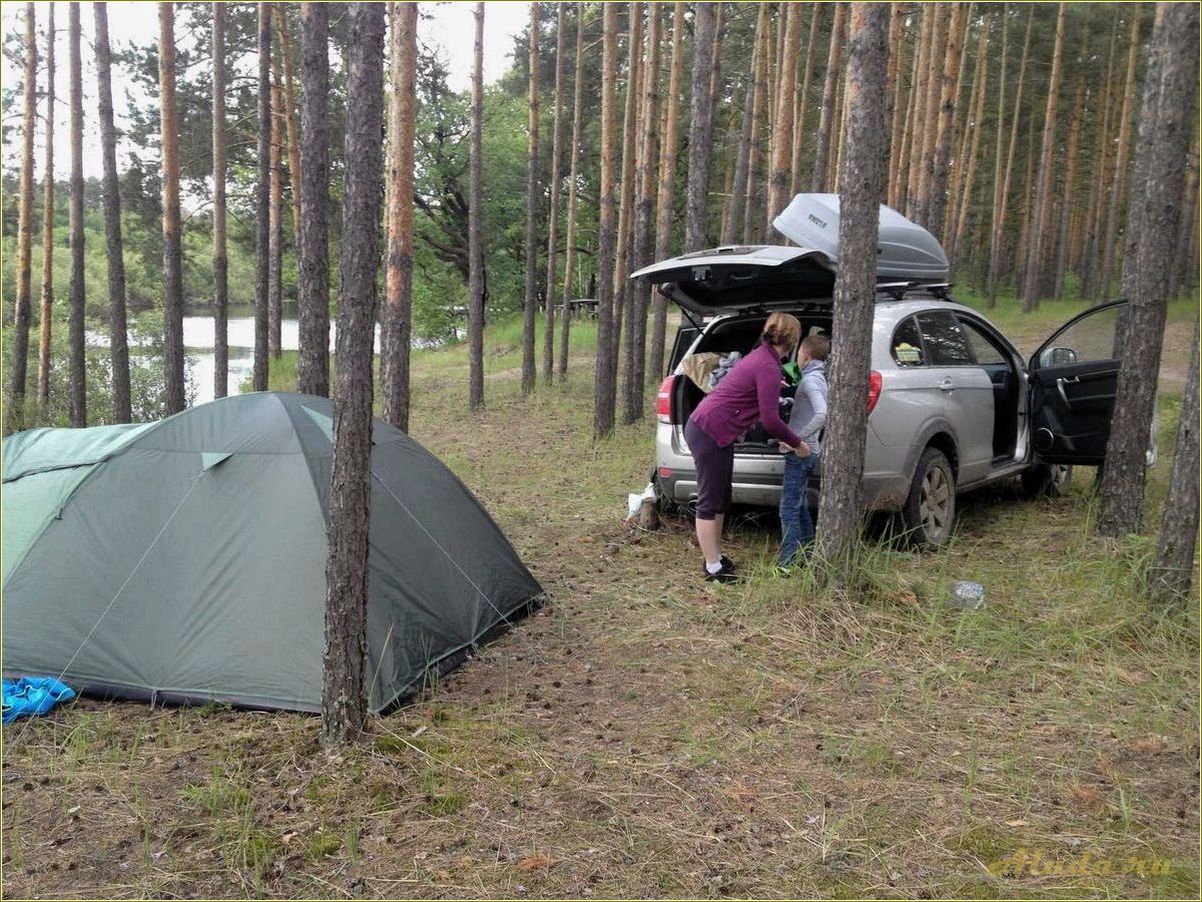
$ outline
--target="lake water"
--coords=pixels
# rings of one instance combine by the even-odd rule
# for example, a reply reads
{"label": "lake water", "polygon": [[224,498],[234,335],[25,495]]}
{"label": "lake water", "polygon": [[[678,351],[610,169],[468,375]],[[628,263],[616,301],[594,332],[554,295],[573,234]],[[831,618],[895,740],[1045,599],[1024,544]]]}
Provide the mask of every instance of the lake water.
{"label": "lake water", "polygon": [[[186,377],[194,391],[194,405],[214,400],[215,357],[213,350],[215,339],[215,321],[211,314],[199,312],[205,308],[185,308],[191,312],[183,318],[184,343],[186,350]],[[243,383],[249,381],[253,374],[254,330],[253,308],[231,306],[227,330],[229,350],[228,383],[230,394],[238,393]],[[299,323],[295,304],[285,304],[281,328],[281,349],[287,351],[299,350]],[[88,345],[96,347],[109,347],[108,335],[102,332],[89,331],[87,336]],[[332,318],[330,325],[330,353],[335,347],[336,325]],[[377,324],[375,332],[375,353],[380,353],[380,328]],[[149,342],[130,337],[130,347],[145,346]]]}

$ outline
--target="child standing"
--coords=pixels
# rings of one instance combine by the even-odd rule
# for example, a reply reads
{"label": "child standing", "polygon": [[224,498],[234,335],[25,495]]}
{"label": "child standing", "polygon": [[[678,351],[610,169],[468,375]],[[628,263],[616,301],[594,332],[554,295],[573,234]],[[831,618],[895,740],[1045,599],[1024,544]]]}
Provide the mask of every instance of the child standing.
{"label": "child standing", "polygon": [[815,533],[807,502],[807,488],[810,474],[818,460],[820,451],[819,434],[825,423],[827,413],[825,364],[830,352],[830,341],[825,335],[811,334],[800,343],[797,362],[802,372],[788,426],[802,438],[800,444],[791,448],[783,444],[785,466],[779,511],[782,529],[782,541],[779,558],[781,567],[788,567],[798,562],[799,551],[803,555],[814,541]]}

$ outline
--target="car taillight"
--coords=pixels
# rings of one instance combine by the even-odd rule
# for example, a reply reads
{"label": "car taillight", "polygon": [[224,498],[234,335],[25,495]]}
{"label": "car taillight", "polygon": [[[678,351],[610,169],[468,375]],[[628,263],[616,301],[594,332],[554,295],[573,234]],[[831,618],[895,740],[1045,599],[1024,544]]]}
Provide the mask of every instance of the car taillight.
{"label": "car taillight", "polygon": [[870,414],[878,403],[882,389],[882,377],[880,372],[876,371],[871,371],[869,375],[868,397],[867,404],[867,412]]}
{"label": "car taillight", "polygon": [[672,397],[676,376],[670,374],[661,384],[658,390],[656,401],[656,408],[657,418],[659,422],[668,424],[672,423]]}

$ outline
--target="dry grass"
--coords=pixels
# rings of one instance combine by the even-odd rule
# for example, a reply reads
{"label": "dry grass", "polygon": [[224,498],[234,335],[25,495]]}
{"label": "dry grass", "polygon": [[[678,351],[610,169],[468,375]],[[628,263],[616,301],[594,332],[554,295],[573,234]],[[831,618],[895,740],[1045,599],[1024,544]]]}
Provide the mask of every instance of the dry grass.
{"label": "dry grass", "polygon": [[[637,424],[598,444],[590,440],[592,363],[584,330],[570,380],[521,401],[512,376],[490,377],[488,409],[467,418],[462,353],[419,354],[413,433],[477,490],[554,600],[412,706],[373,722],[369,736],[337,756],[320,749],[316,718],[199,708],[159,710],[84,700],[5,736],[3,890],[8,897],[247,896],[645,897],[650,896],[1198,896],[1198,650],[1195,612],[1152,610],[1140,593],[1146,539],[1105,544],[1091,536],[1088,473],[1056,502],[1025,502],[1005,488],[964,500],[956,541],[938,554],[913,555],[866,546],[851,590],[830,594],[805,577],[783,582],[766,574],[776,536],[753,519],[736,524],[732,547],[753,575],[738,586],[714,588],[700,581],[689,524],[670,520],[660,534],[633,533],[621,526],[626,491],[642,488],[652,457],[650,425]],[[989,594],[983,611],[958,615],[944,604],[948,581],[979,579]],[[493,373],[514,367],[512,333],[498,332],[490,342]],[[988,869],[1022,849],[1043,854],[1036,866],[1010,875]],[[1125,873],[1065,873],[1085,853]],[[1154,472],[1151,504],[1159,505],[1169,460]],[[1161,423],[1167,434],[1176,422],[1170,397]]]}

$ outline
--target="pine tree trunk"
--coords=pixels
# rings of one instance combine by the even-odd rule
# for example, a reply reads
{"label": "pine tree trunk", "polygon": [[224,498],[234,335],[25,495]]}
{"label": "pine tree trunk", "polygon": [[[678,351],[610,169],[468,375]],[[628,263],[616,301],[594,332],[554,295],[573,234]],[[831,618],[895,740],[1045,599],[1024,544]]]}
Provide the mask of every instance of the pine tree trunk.
{"label": "pine tree trunk", "polygon": [[1092,170],[1090,198],[1085,220],[1084,243],[1080,251],[1080,297],[1091,298],[1096,294],[1095,284],[1099,269],[1101,218],[1107,192],[1107,174],[1110,170],[1109,161],[1113,83],[1113,74],[1121,9],[1116,9],[1111,30],[1105,80],[1100,87],[1102,98],[1102,112],[1094,143],[1094,164]]}
{"label": "pine tree trunk", "polygon": [[73,2],[69,4],[70,144],[71,167],[69,201],[69,222],[71,263],[69,293],[69,425],[78,428],[87,426],[85,335],[85,246],[84,223],[84,186],[82,164],[82,139],[83,127],[80,4]]}
{"label": "pine tree trunk", "polygon": [[557,292],[559,205],[562,183],[563,100],[564,60],[566,21],[566,5],[559,1],[557,9],[555,72],[555,82],[552,127],[552,147],[550,201],[548,228],[546,287],[544,302],[545,329],[543,351],[543,379],[549,385],[554,379],[555,300]]}
{"label": "pine tree trunk", "polygon": [[215,380],[214,385],[214,398],[222,398],[228,395],[228,272],[226,187],[227,173],[226,159],[225,52],[226,9],[223,2],[212,2],[212,106],[213,128],[212,146],[214,191],[213,197],[213,291]]}
{"label": "pine tree trunk", "polygon": [[905,43],[906,5],[901,2],[892,2],[889,36],[889,58],[887,72],[887,115],[891,121],[889,136],[889,163],[887,173],[887,204],[896,207],[897,175],[899,170],[902,150],[904,105],[901,101]]}
{"label": "pine tree trunk", "polygon": [[37,400],[41,421],[46,422],[49,412],[49,381],[51,365],[53,286],[54,217],[55,199],[54,168],[54,124],[56,99],[55,86],[55,43],[54,2],[48,4],[47,49],[47,112],[45,165],[43,187],[42,277],[40,303],[40,332]]}
{"label": "pine tree trunk", "polygon": [[283,245],[282,153],[283,127],[282,89],[278,54],[273,53],[270,97],[271,103],[271,130],[269,196],[269,252],[268,315],[269,329],[268,344],[270,355],[278,360],[282,352],[282,279]]}
{"label": "pine tree trunk", "polygon": [[1049,81],[1047,105],[1045,110],[1033,216],[1027,248],[1027,262],[1022,291],[1022,306],[1025,313],[1038,308],[1043,277],[1044,253],[1049,225],[1052,187],[1052,176],[1061,67],[1067,9],[1067,3],[1061,2],[1059,7],[1051,73]]}
{"label": "pine tree trunk", "polygon": [[116,137],[114,123],[111,84],[111,60],[106,3],[93,3],[95,23],[95,49],[98,80],[99,120],[103,162],[103,196],[109,301],[110,353],[112,372],[112,401],[114,423],[130,423],[132,418],[128,340],[126,324],[126,287],[121,226],[121,210],[116,155]]}
{"label": "pine tree trunk", "polygon": [[983,24],[978,45],[978,58],[973,87],[973,100],[971,118],[965,129],[965,149],[960,155],[961,167],[967,159],[966,169],[953,196],[958,199],[958,209],[954,208],[953,226],[947,251],[949,259],[955,259],[966,234],[968,213],[971,202],[979,158],[980,140],[983,128],[988,70],[987,35],[989,30]]}
{"label": "pine tree trunk", "polygon": [[538,182],[539,117],[538,110],[538,25],[539,14],[537,1],[530,3],[529,89],[529,112],[528,129],[529,135],[526,210],[525,271],[523,311],[523,344],[521,390],[523,397],[532,391],[536,382],[535,327],[538,302],[537,289],[539,187]]}
{"label": "pine tree trunk", "polygon": [[690,114],[684,250],[689,253],[707,246],[708,192],[713,136],[714,100],[712,90],[713,56],[715,37],[713,3],[698,3],[694,10],[694,51],[691,80],[693,91]]}
{"label": "pine tree trunk", "polygon": [[299,254],[300,240],[300,193],[301,169],[296,108],[295,85],[291,41],[285,8],[281,2],[275,5],[276,24],[280,43],[280,55],[283,59],[284,77],[283,85],[284,95],[284,121],[287,138],[287,164],[291,194],[294,252]]}
{"label": "pine tree trunk", "polygon": [[[1196,4],[1161,4],[1151,42],[1140,117],[1127,230],[1136,240],[1124,263],[1123,290],[1130,300],[1120,338],[1122,353],[1114,411],[1101,482],[1097,530],[1101,535],[1118,536],[1140,529],[1144,499],[1145,457],[1153,415],[1171,275],[1174,240],[1182,224],[1182,185],[1190,142],[1197,91],[1199,13]],[[1197,415],[1183,407],[1182,420]]]}
{"label": "pine tree trunk", "polygon": [[298,364],[298,388],[300,392],[324,397],[329,394],[329,275],[328,242],[329,153],[327,129],[327,115],[329,86],[328,7],[322,2],[303,2],[301,6],[301,48],[302,84],[301,133],[300,238],[298,246],[299,343]]}
{"label": "pine tree trunk", "polygon": [[576,60],[574,74],[573,118],[568,201],[566,215],[567,220],[564,276],[562,298],[563,303],[560,344],[557,363],[558,372],[561,379],[566,378],[568,365],[571,316],[570,305],[576,257],[576,224],[583,103],[583,68],[586,7],[582,5],[577,7]]}
{"label": "pine tree trunk", "polygon": [[174,4],[165,2],[159,4],[160,37],[159,48],[159,74],[161,115],[164,266],[164,353],[166,408],[168,415],[181,411],[186,407],[183,335],[183,285],[180,201],[179,139],[175,89]]}
{"label": "pine tree trunk", "polygon": [[[652,227],[656,169],[655,162],[656,132],[659,116],[659,87],[660,3],[649,3],[646,51],[642,74],[642,97],[640,105],[639,148],[635,174],[636,188],[632,269],[639,269],[652,263],[653,241]],[[646,374],[646,343],[647,317],[651,299],[652,285],[645,280],[640,280],[627,288],[634,298],[626,334],[623,421],[630,424],[642,418],[644,409]]]}
{"label": "pine tree trunk", "polygon": [[763,195],[763,182],[764,136],[770,133],[764,122],[764,108],[769,96],[768,68],[771,40],[768,3],[760,2],[755,35],[755,52],[753,56],[754,92],[752,108],[752,121],[749,142],[748,182],[743,217],[743,241],[746,245],[762,240],[763,212],[767,205],[759,202]]}
{"label": "pine tree trunk", "polygon": [[1132,11],[1131,29],[1125,85],[1119,121],[1119,132],[1104,236],[1101,248],[1101,261],[1097,286],[1097,297],[1106,297],[1110,295],[1117,244],[1118,222],[1124,197],[1126,193],[1125,177],[1127,172],[1131,122],[1135,91],[1136,67],[1139,51],[1139,30],[1140,8],[1137,4]]}
{"label": "pine tree trunk", "polygon": [[[1000,188],[995,183],[995,199],[990,237],[989,265],[987,279],[987,304],[991,309],[996,305],[1001,269],[1006,215],[1009,208],[1011,180],[1021,111],[1021,103],[1029,53],[1035,8],[1032,4],[1028,19],[1020,63],[1018,83],[1014,92],[1014,104],[1004,170],[1000,170],[1000,157],[998,165],[1001,175]],[[1003,97],[1007,87],[1004,70],[998,88]],[[1001,130],[1002,107],[999,100],[999,112],[998,141],[1002,141]]]}
{"label": "pine tree trunk", "polygon": [[812,79],[812,64],[818,37],[818,29],[822,4],[815,1],[811,6],[811,14],[808,38],[797,95],[796,110],[793,125],[791,171],[789,195],[794,196],[801,190],[802,180],[802,159],[806,136],[805,125],[808,112],[810,87]]}
{"label": "pine tree trunk", "polygon": [[1175,446],[1173,465],[1152,572],[1151,586],[1154,594],[1165,600],[1184,600],[1188,598],[1194,569],[1194,558],[1199,526],[1199,325],[1196,319],[1192,355],[1181,405],[1181,414]]}
{"label": "pine tree trunk", "polygon": [[606,3],[603,8],[601,138],[598,250],[597,262],[599,273],[598,288],[597,355],[594,388],[594,437],[607,437],[613,430],[616,385],[607,361],[614,353],[613,314],[613,268],[617,246],[614,149],[617,141],[616,105],[617,53],[617,3]]}
{"label": "pine tree trunk", "polygon": [[898,159],[896,171],[892,173],[893,186],[890,193],[893,200],[891,206],[900,211],[907,210],[911,191],[911,170],[914,164],[914,134],[917,122],[919,99],[924,93],[919,89],[923,70],[922,59],[927,28],[919,24],[916,45],[911,64],[911,71],[903,126],[901,134],[901,148]]}
{"label": "pine tree trunk", "polygon": [[938,123],[931,169],[927,214],[925,226],[936,236],[944,236],[948,199],[947,195],[951,154],[957,106],[959,101],[957,85],[963,54],[963,38],[969,3],[958,2],[952,5],[950,23],[947,33],[945,60],[942,71]]}
{"label": "pine tree trunk", "polygon": [[25,405],[31,311],[32,277],[31,266],[34,183],[34,142],[37,114],[36,92],[37,52],[35,4],[31,2],[25,4],[23,117],[17,248],[17,286],[14,315],[14,332],[11,369],[10,395],[6,409],[6,432],[25,427]]}
{"label": "pine tree trunk", "polygon": [[831,368],[829,414],[823,453],[823,482],[818,520],[823,524],[818,536],[822,555],[830,560],[844,556],[853,544],[863,512],[863,472],[867,418],[864,392],[869,379],[876,271],[877,211],[886,194],[886,92],[889,4],[854,2],[848,47],[847,98],[848,118],[847,143],[839,181],[841,186],[839,239],[841,263],[835,284],[832,332],[840,337]]}
{"label": "pine tree trunk", "polygon": [[616,263],[614,271],[613,338],[610,355],[606,359],[615,388],[615,409],[619,363],[622,347],[623,323],[631,318],[629,314],[633,301],[633,294],[627,280],[633,256],[633,215],[635,184],[635,167],[638,145],[639,101],[643,39],[642,2],[630,3],[629,20],[630,24],[629,59],[622,137],[622,156]]}
{"label": "pine tree trunk", "polygon": [[272,125],[271,94],[271,4],[259,3],[258,10],[257,49],[258,53],[258,133],[257,152],[258,168],[256,190],[256,263],[253,391],[266,391],[268,387],[269,349],[269,285],[271,224],[270,219],[270,200]]}
{"label": "pine tree trunk", "polygon": [[[665,126],[660,151],[656,216],[655,259],[664,259],[670,256],[675,204],[675,178],[677,166],[680,87],[683,67],[682,38],[686,3],[678,2],[674,4],[671,58],[665,117]],[[654,296],[654,308],[649,368],[656,378],[662,378],[665,367],[664,359],[666,334],[667,300],[657,291]]]}
{"label": "pine tree trunk", "polygon": [[842,75],[842,56],[846,25],[848,3],[840,2],[835,5],[834,21],[832,26],[818,132],[815,144],[816,150],[810,190],[818,193],[827,187],[827,172],[833,143],[837,140],[837,124],[835,106],[838,83]]}
{"label": "pine tree trunk", "polygon": [[389,7],[391,72],[388,131],[388,174],[386,196],[387,235],[384,308],[381,320],[381,375],[384,419],[401,430],[408,431],[410,404],[410,357],[414,255],[414,175],[417,101],[416,84],[418,5],[411,2],[392,2]]}
{"label": "pine tree trunk", "polygon": [[[721,245],[735,244],[736,238],[742,231],[748,191],[748,175],[753,111],[755,100],[755,82],[753,77],[749,77],[745,85],[738,144],[736,150],[728,202],[724,207],[721,232],[719,240]],[[758,46],[753,51],[752,67],[753,71],[758,63]]]}
{"label": "pine tree trunk", "polygon": [[1199,146],[1198,137],[1196,134],[1187,163],[1188,177],[1185,192],[1184,208],[1186,220],[1179,234],[1174,272],[1174,281],[1171,294],[1174,298],[1180,296],[1195,284],[1197,269],[1190,266],[1193,253],[1197,246],[1197,229],[1199,190]]}
{"label": "pine tree trunk", "polygon": [[[797,73],[795,65],[785,64],[782,71],[775,105],[774,132],[778,137],[773,146],[773,153],[770,167],[769,194],[767,213],[769,228],[773,218],[781,212],[791,199],[789,192],[791,180],[790,164],[792,157],[791,143],[793,128],[793,95],[795,91]],[[791,3],[785,7],[783,29],[785,48],[792,48],[798,45],[799,39],[801,4]]]}
{"label": "pine tree trunk", "polygon": [[826,183],[831,186],[832,191],[838,192],[838,179],[846,132],[846,106],[845,102],[846,88],[846,78],[840,78],[836,98],[836,103],[834,117],[835,129],[832,135],[833,148],[828,164],[828,169]]}
{"label": "pine tree trunk", "polygon": [[1069,130],[1069,138],[1066,150],[1066,165],[1064,179],[1057,256],[1054,274],[1053,296],[1057,298],[1063,297],[1070,252],[1070,236],[1078,158],[1078,148],[1083,109],[1084,87],[1084,79],[1079,77],[1076,90]]}
{"label": "pine tree trunk", "polygon": [[385,4],[361,3],[348,6],[349,43],[345,153],[346,169],[340,266],[341,278],[334,400],[334,449],[328,508],[328,556],[322,706],[323,736],[328,745],[344,743],[360,734],[366,718],[368,688],[365,684],[368,557],[371,488],[372,376],[381,192]]}
{"label": "pine tree trunk", "polygon": [[[1034,167],[1036,144],[1036,130],[1029,129],[1030,135],[1026,167],[1021,189],[1022,201],[1019,217],[1021,225],[1018,239],[1015,249],[1015,262],[1013,270],[1016,274],[1025,274],[1029,235],[1031,231],[1034,181]],[[1021,289],[1021,283],[1015,282],[1016,289]]]}
{"label": "pine tree trunk", "polygon": [[469,407],[474,410],[484,404],[483,332],[487,298],[484,265],[482,226],[482,132],[483,98],[482,66],[485,11],[484,2],[477,2],[475,10],[475,34],[471,88],[471,111],[469,163]]}
{"label": "pine tree trunk", "polygon": [[915,196],[916,200],[914,218],[919,223],[925,225],[929,222],[936,150],[939,136],[940,109],[945,68],[947,59],[945,52],[948,36],[948,8],[943,4],[933,4],[931,8],[933,15],[931,26],[926,91],[924,102],[924,117],[918,121],[921,152]]}

